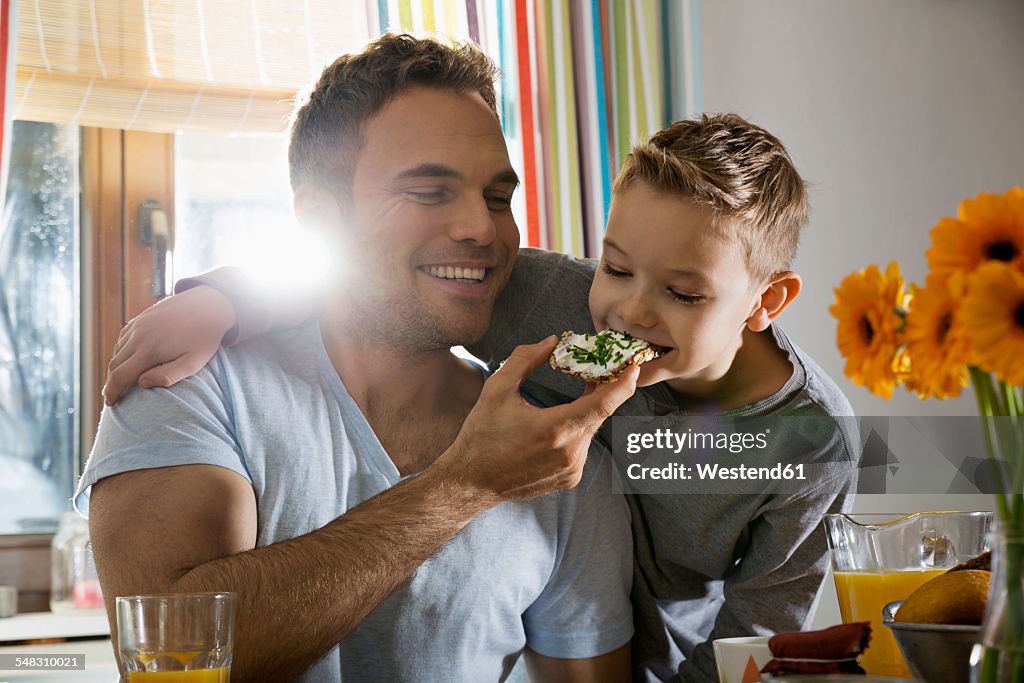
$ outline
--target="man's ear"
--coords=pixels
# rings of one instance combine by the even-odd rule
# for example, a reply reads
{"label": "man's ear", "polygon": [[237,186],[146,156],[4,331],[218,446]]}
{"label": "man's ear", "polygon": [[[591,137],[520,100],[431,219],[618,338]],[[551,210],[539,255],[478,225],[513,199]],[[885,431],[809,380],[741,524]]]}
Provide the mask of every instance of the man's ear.
{"label": "man's ear", "polygon": [[802,283],[800,275],[793,271],[781,271],[772,275],[765,289],[761,292],[759,300],[746,322],[747,327],[754,332],[760,332],[766,329],[773,320],[796,298],[800,291]]}
{"label": "man's ear", "polygon": [[321,233],[334,227],[340,223],[341,213],[337,199],[329,193],[312,185],[301,185],[294,191],[293,200],[293,210],[300,226]]}

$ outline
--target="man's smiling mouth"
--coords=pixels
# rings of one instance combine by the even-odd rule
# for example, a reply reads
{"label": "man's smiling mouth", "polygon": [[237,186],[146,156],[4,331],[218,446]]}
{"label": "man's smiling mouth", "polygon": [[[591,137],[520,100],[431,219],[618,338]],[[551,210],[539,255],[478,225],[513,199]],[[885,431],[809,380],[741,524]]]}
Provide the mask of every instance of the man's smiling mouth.
{"label": "man's smiling mouth", "polygon": [[477,268],[473,267],[431,266],[427,266],[424,270],[431,276],[439,279],[460,281],[470,283],[478,283],[483,282],[489,269],[481,267]]}

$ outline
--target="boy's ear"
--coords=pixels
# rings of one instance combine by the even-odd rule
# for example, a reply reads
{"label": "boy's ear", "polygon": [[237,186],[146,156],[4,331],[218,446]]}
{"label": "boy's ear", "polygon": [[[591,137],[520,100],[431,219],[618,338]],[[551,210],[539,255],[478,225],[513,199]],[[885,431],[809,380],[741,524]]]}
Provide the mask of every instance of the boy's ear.
{"label": "boy's ear", "polygon": [[300,185],[295,191],[293,197],[293,210],[299,225],[305,228],[321,232],[340,223],[341,213],[338,202],[330,193],[311,185]]}
{"label": "boy's ear", "polygon": [[746,322],[747,327],[754,332],[760,332],[766,329],[773,320],[796,298],[800,291],[802,283],[800,275],[793,271],[781,271],[774,274],[762,292],[759,300]]}

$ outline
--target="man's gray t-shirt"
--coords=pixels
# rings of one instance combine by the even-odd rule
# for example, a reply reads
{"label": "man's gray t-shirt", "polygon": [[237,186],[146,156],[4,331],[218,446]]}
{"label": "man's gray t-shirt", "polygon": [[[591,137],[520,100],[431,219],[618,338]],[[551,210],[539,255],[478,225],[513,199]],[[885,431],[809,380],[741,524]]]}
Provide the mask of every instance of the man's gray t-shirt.
{"label": "man's gray t-shirt", "polygon": [[[768,634],[805,628],[827,570],[826,538],[822,526],[823,514],[849,510],[856,470],[845,467],[846,479],[817,482],[801,492],[788,494],[629,495],[635,547],[634,606],[636,633],[633,643],[634,680],[712,683],[717,680],[711,641],[719,638]],[[594,331],[587,303],[596,262],[534,249],[521,250],[510,281],[497,303],[488,336],[469,350],[488,363],[505,358],[517,344],[531,343],[566,330]],[[852,408],[837,386],[815,362],[773,324],[774,339],[794,369],[789,379],[777,393],[728,413],[737,416],[798,416],[824,419],[853,415]],[[818,443],[814,452],[790,455],[803,462],[856,462],[857,437],[848,420],[839,420],[827,439]],[[687,411],[663,383],[641,390],[615,413],[619,416],[687,415]],[[546,404],[561,403],[579,395],[583,383],[544,366],[531,377],[536,395]],[[611,443],[606,433],[598,437]]]}
{"label": "man's gray t-shirt", "polygon": [[[524,647],[555,658],[586,658],[609,652],[628,642],[633,630],[629,593],[632,570],[629,513],[623,497],[611,493],[611,465],[597,445],[591,451],[581,484],[574,490],[503,504],[478,516],[437,553],[425,562],[348,637],[314,664],[299,680],[313,682],[504,681]],[[169,389],[133,390],[116,408],[104,410],[94,448],[76,493],[75,506],[87,515],[91,485],[100,479],[131,470],[189,464],[208,464],[227,468],[252,482],[258,509],[258,548],[312,532],[400,481],[401,476],[346,389],[326,354],[317,323],[221,349],[203,371]]]}

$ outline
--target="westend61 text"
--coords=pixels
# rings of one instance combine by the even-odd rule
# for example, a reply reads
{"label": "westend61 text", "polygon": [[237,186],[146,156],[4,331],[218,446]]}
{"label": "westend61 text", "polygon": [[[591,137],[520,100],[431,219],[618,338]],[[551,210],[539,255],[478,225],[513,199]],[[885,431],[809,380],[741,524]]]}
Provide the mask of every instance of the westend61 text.
{"label": "westend61 text", "polygon": [[792,465],[780,463],[770,467],[754,467],[743,465],[732,467],[724,467],[714,463],[698,463],[694,465],[686,465],[679,463],[674,463],[660,467],[647,467],[635,463],[628,466],[626,472],[629,478],[635,480],[691,480],[695,478],[701,480],[762,480],[769,481],[806,480],[803,464]]}
{"label": "westend61 text", "polygon": [[738,453],[752,449],[765,449],[767,445],[767,435],[770,430],[758,433],[696,432],[690,429],[680,433],[664,427],[651,432],[631,433],[627,436],[627,453],[634,455],[650,449],[673,450],[676,455],[684,449],[727,450],[732,453]]}

